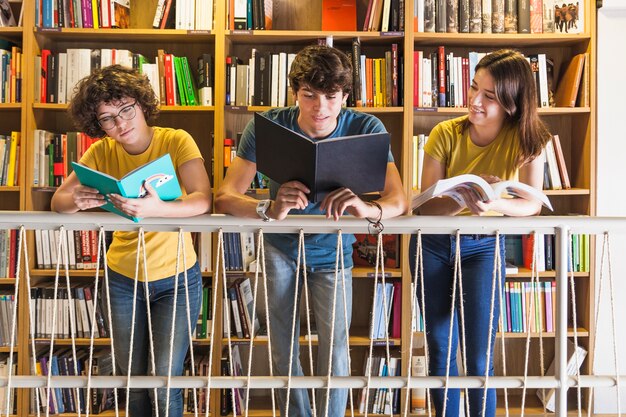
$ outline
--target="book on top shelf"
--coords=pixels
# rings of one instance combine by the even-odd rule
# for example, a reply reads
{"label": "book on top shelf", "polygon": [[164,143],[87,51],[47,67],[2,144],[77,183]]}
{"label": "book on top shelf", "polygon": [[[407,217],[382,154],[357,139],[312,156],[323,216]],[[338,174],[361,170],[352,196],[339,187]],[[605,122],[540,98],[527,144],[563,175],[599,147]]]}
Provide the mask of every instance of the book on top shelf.
{"label": "book on top shelf", "polygon": [[[137,168],[127,174],[119,180],[110,175],[96,170],[76,162],[72,162],[72,166],[81,184],[96,189],[104,196],[113,193],[129,198],[142,198],[147,194],[144,183],[149,183],[157,192],[161,200],[166,201],[176,200],[182,193],[170,155],[166,154]],[[107,202],[102,208],[137,222],[142,218],[130,216],[117,209],[111,202]]]}
{"label": "book on top shelf", "polygon": [[416,209],[429,200],[436,197],[447,196],[452,198],[463,207],[467,206],[458,190],[461,189],[468,189],[474,191],[484,201],[494,200],[503,195],[508,195],[538,201],[552,211],[553,209],[548,197],[541,191],[527,184],[516,181],[503,181],[491,184],[481,177],[477,175],[469,174],[464,174],[453,177],[440,180],[420,194],[413,198],[411,208]]}
{"label": "book on top shelf", "polygon": [[323,31],[356,31],[357,17],[357,13],[356,0],[322,0],[321,21]]}
{"label": "book on top shelf", "polygon": [[0,0],[0,27],[9,27],[16,26],[16,22],[10,5],[9,0]]}
{"label": "book on top shelf", "polygon": [[257,169],[280,184],[294,180],[300,181],[310,189],[309,198],[312,202],[319,202],[329,193],[338,188],[345,187],[358,194],[380,191],[384,189],[390,142],[390,136],[388,132],[330,138],[316,141],[282,126],[256,112],[255,116]]}

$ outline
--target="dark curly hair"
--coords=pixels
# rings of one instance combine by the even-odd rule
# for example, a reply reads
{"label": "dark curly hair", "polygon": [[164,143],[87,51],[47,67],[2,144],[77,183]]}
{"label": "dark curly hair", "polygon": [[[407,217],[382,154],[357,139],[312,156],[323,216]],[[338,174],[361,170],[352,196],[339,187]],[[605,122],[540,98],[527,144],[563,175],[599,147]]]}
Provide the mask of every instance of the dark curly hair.
{"label": "dark curly hair", "polygon": [[147,77],[130,68],[119,65],[112,65],[95,71],[90,75],[80,80],[74,88],[74,95],[69,105],[68,112],[73,121],[76,128],[92,137],[104,137],[106,134],[97,121],[97,109],[103,103],[115,103],[124,98],[131,98],[135,100],[144,114],[146,121],[153,121],[159,113],[159,101]]}
{"label": "dark curly hair", "polygon": [[328,46],[312,45],[306,47],[299,52],[294,60],[289,73],[290,84],[294,92],[297,92],[302,85],[307,85],[313,89],[327,94],[341,90],[343,94],[347,94],[351,92],[353,83],[352,76],[352,66],[347,56],[339,50]]}

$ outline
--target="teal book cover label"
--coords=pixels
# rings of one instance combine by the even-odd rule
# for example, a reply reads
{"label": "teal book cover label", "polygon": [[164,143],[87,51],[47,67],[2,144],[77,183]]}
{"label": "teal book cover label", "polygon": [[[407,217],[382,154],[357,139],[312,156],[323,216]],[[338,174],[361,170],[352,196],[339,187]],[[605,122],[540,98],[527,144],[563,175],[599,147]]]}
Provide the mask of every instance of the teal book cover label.
{"label": "teal book cover label", "polygon": [[[119,180],[112,176],[78,163],[72,162],[73,169],[82,185],[97,189],[103,195],[114,193],[129,198],[143,198],[146,194],[145,183],[151,184],[163,201],[171,201],[181,197],[182,193],[170,155],[166,154],[131,171]],[[140,218],[128,215],[119,210],[111,203],[107,202],[102,208],[137,222]]]}

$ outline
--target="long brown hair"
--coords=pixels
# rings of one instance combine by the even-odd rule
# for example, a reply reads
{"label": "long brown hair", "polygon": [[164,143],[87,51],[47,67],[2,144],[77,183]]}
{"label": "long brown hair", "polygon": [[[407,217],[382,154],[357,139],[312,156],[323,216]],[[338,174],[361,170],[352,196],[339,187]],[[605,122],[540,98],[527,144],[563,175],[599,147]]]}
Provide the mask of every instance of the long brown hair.
{"label": "long brown hair", "polygon": [[532,160],[538,156],[551,136],[546,126],[540,118],[537,111],[537,94],[535,80],[530,65],[524,56],[515,50],[502,49],[491,53],[482,58],[476,67],[476,72],[482,68],[490,73],[494,80],[496,100],[504,109],[507,116],[505,122],[517,125],[519,134],[521,152],[520,159],[520,164]]}

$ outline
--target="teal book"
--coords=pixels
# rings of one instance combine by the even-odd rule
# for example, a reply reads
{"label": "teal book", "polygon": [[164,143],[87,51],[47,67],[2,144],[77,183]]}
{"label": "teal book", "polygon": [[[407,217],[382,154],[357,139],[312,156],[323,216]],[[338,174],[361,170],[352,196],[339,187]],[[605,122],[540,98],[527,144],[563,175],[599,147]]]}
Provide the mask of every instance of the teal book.
{"label": "teal book", "polygon": [[[133,170],[119,180],[108,174],[96,170],[72,161],[72,166],[81,184],[96,189],[104,196],[113,193],[129,198],[141,198],[146,195],[145,182],[151,184],[157,192],[162,201],[174,200],[180,197],[182,193],[170,155],[166,154]],[[128,215],[117,209],[111,202],[107,202],[102,208],[137,222],[142,219]]]}

